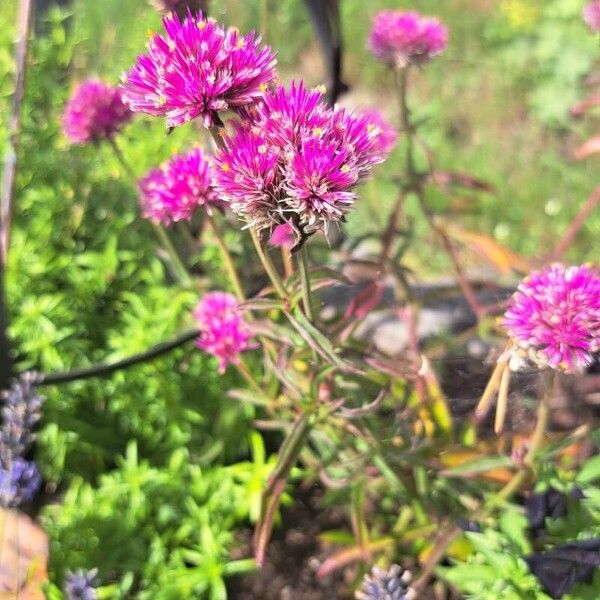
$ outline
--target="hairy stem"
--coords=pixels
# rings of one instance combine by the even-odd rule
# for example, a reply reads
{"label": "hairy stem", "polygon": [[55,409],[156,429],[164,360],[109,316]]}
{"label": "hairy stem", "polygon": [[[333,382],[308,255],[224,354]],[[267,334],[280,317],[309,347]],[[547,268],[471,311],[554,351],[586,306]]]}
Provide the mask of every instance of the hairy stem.
{"label": "hairy stem", "polygon": [[211,215],[206,212],[206,220],[213,233],[215,240],[220,251],[235,294],[239,301],[243,301],[245,297],[241,283],[231,254],[226,246],[222,230]]}
{"label": "hairy stem", "polygon": [[287,298],[287,291],[273,263],[268,255],[262,247],[258,233],[250,226],[249,231],[257,253],[262,264],[278,296],[283,299]]}
{"label": "hairy stem", "polygon": [[308,263],[308,253],[306,244],[304,244],[300,251],[299,269],[301,284],[303,303],[305,314],[308,320],[314,323],[314,314],[312,306],[312,299],[310,279]]}
{"label": "hairy stem", "polygon": [[[151,221],[157,237],[159,241],[168,255],[172,267],[180,283],[187,287],[191,287],[192,281],[188,271],[183,262],[176,249],[172,243],[165,229],[161,224]],[[125,158],[119,146],[113,138],[109,138],[109,143],[117,160],[131,181],[136,184],[137,178],[133,170]]]}

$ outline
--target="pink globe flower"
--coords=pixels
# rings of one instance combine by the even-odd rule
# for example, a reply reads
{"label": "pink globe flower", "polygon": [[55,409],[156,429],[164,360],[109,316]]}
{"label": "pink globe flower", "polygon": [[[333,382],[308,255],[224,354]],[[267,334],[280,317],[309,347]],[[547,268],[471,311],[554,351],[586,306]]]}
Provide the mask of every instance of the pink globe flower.
{"label": "pink globe flower", "polygon": [[439,19],[425,16],[416,11],[385,10],[378,13],[375,17],[368,41],[369,50],[380,60],[395,67],[404,67],[410,64],[421,64],[442,53],[446,48],[448,41],[448,29]]}
{"label": "pink globe flower", "polygon": [[155,34],[149,41],[147,54],[139,56],[134,66],[123,77],[123,96],[132,111],[166,117],[168,127],[175,127],[198,117],[207,129],[220,122],[218,113],[229,110],[244,111],[263,96],[266,86],[275,79],[275,56],[269,47],[261,45],[261,39],[253,33],[242,37],[235,29],[222,27],[213,20],[193,15],[190,11],[182,21],[175,13],[162,19],[167,36]]}
{"label": "pink globe flower", "polygon": [[322,92],[318,90],[306,90],[303,85],[293,83],[289,89],[280,87],[266,94],[264,101],[253,110],[247,123],[237,127],[231,136],[225,136],[225,147],[217,153],[214,186],[219,197],[230,205],[231,209],[258,230],[271,230],[286,222],[297,237],[295,245],[317,230],[326,230],[331,223],[342,221],[356,199],[355,189],[358,183],[367,176],[374,165],[383,161],[385,155],[380,150],[377,137],[371,134],[367,117],[340,108],[332,110],[321,101]]}
{"label": "pink globe flower", "polygon": [[219,207],[221,204],[216,197],[211,185],[211,169],[210,164],[203,154],[200,148],[195,148],[186,154],[174,156],[158,168],[152,170],[143,178],[139,181],[140,199],[141,208],[144,216],[158,223],[169,225],[174,222],[191,219],[196,209],[202,206],[210,213],[212,207]]}
{"label": "pink globe flower", "polygon": [[584,6],[582,13],[583,19],[593,32],[600,32],[600,0],[594,0]]}
{"label": "pink globe flower", "polygon": [[362,110],[362,115],[366,118],[368,125],[369,135],[376,140],[376,150],[380,155],[387,156],[393,150],[397,143],[398,139],[398,132],[383,115],[381,112],[372,108]]}
{"label": "pink globe flower", "polygon": [[63,116],[63,132],[72,144],[83,144],[113,138],[131,118],[132,114],[124,103],[119,89],[99,80],[91,79],[78,84],[67,102]]}
{"label": "pink globe flower", "polygon": [[564,266],[560,264],[554,264],[539,271],[532,272],[520,285],[504,317],[503,324],[518,348],[525,350],[533,361],[540,366],[572,372],[579,371],[592,363],[594,353],[600,351],[600,275],[595,268],[587,265],[577,266]]}
{"label": "pink globe flower", "polygon": [[200,330],[200,335],[197,342],[199,348],[219,359],[219,370],[222,374],[229,364],[236,364],[239,360],[240,353],[255,347],[252,342],[253,334],[248,324],[244,321],[238,301],[232,294],[218,291],[205,294],[193,312]]}

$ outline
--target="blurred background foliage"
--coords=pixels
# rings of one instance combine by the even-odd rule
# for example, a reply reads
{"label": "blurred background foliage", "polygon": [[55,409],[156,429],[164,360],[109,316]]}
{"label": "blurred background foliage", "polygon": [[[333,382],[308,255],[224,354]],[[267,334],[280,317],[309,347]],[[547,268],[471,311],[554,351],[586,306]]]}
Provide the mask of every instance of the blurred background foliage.
{"label": "blurred background foliage", "polygon": [[[36,457],[48,483],[47,494],[64,502],[45,510],[44,522],[51,536],[51,579],[59,585],[67,568],[98,567],[102,581],[119,581],[104,596],[119,598],[138,590],[141,598],[182,598],[191,592],[225,598],[222,577],[250,566],[229,561],[233,527],[255,516],[258,491],[270,467],[261,438],[249,432],[253,411],[227,398],[223,391],[237,384],[232,375],[220,376],[212,359],[186,348],[111,377],[44,389],[48,397]],[[51,9],[36,25],[27,80],[11,250],[7,276],[11,326],[19,368],[55,371],[126,356],[170,337],[187,325],[198,293],[175,286],[157,255],[151,227],[137,216],[136,194],[107,147],[69,147],[59,131],[62,108],[74,83],[94,73],[115,83],[145,43],[147,31],[159,28],[160,18],[144,0],[74,0],[69,10]],[[393,77],[371,59],[364,45],[372,14],[385,7],[413,7],[446,20],[451,30],[450,50],[416,78],[411,103],[440,168],[466,171],[493,184],[496,195],[450,198],[434,195],[429,199],[439,212],[452,211],[464,225],[485,233],[525,256],[549,251],[598,180],[596,160],[574,161],[572,151],[595,130],[594,120],[575,121],[568,115],[572,102],[586,95],[585,80],[593,72],[599,44],[580,21],[581,0],[411,0],[342,0],[346,80],[352,89],[342,102],[364,106],[375,104],[397,122]],[[283,79],[302,78],[315,85],[324,79],[319,50],[302,3],[296,0],[269,0],[266,40],[277,50]],[[203,135],[192,123],[166,137],[161,120],[137,118],[120,139],[124,154],[140,174]],[[403,154],[401,146],[367,186],[345,230],[356,238],[383,223],[394,200],[393,176]],[[4,147],[14,65],[12,49],[17,1],[8,0],[0,13],[0,144]],[[212,15],[243,30],[259,27],[259,0],[213,0]],[[423,235],[410,249],[405,259],[423,280],[446,272],[446,260]],[[589,221],[569,254],[573,261],[597,259],[600,215]],[[218,271],[218,255],[209,247],[199,258],[210,277]],[[418,211],[408,208],[418,233],[427,230]],[[480,266],[470,254],[464,254],[473,269]],[[48,593],[60,598],[57,587]]]}

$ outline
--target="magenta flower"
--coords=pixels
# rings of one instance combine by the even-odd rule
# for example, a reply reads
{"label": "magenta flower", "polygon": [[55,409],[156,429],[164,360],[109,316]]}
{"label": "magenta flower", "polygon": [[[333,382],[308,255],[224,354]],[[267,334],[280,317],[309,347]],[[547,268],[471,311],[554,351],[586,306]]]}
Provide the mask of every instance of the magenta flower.
{"label": "magenta flower", "polygon": [[194,310],[194,316],[199,326],[200,335],[196,344],[199,348],[219,359],[219,370],[222,374],[229,364],[236,364],[239,360],[240,353],[255,347],[252,342],[253,334],[249,326],[244,320],[238,301],[232,294],[217,291],[206,293]]}
{"label": "magenta flower", "polygon": [[212,207],[220,205],[211,186],[211,169],[210,164],[199,148],[195,148],[184,155],[176,155],[160,167],[152,170],[143,178],[139,180],[140,202],[144,216],[158,223],[169,225],[174,222],[191,219],[195,210],[203,205],[209,213]]}
{"label": "magenta flower", "polygon": [[218,113],[229,110],[244,111],[262,97],[266,86],[275,79],[275,56],[269,47],[261,45],[261,39],[253,33],[242,37],[235,29],[222,27],[213,20],[193,15],[190,11],[182,21],[175,13],[163,19],[166,37],[156,34],[149,41],[147,54],[139,56],[135,65],[123,78],[123,94],[132,111],[166,117],[168,127],[174,127],[199,117],[207,128],[219,123]]}
{"label": "magenta flower", "polygon": [[448,29],[439,19],[425,16],[416,11],[385,10],[378,13],[374,19],[368,42],[369,49],[378,59],[393,66],[404,67],[410,64],[423,64],[444,51],[448,41]]}
{"label": "magenta flower", "polygon": [[296,241],[295,238],[295,234],[293,226],[290,222],[286,222],[274,227],[269,242],[270,246],[281,247],[290,250],[294,247]]}
{"label": "magenta flower", "polygon": [[582,12],[583,19],[593,32],[600,32],[600,0],[595,0],[585,5]]}
{"label": "magenta flower", "polygon": [[369,135],[376,140],[376,150],[379,155],[386,156],[391,152],[396,145],[398,140],[398,132],[383,115],[381,112],[373,108],[364,109],[361,113],[368,122],[368,127]]}
{"label": "magenta flower", "polygon": [[577,266],[564,266],[560,264],[554,264],[539,271],[532,272],[520,285],[504,317],[503,324],[518,347],[528,352],[531,359],[540,366],[572,372],[580,370],[592,363],[594,353],[600,350],[600,275],[595,268],[587,265]]}
{"label": "magenta flower", "polygon": [[330,109],[321,100],[322,91],[307,91],[303,85],[293,83],[289,89],[280,87],[266,94],[264,102],[256,106],[245,125],[237,127],[232,135],[225,137],[225,147],[217,153],[214,186],[219,197],[230,205],[231,209],[259,230],[268,229],[272,231],[279,225],[288,223],[296,236],[296,246],[305,237],[319,230],[326,230],[330,223],[341,221],[356,199],[355,187],[385,155],[380,151],[377,136],[372,135],[367,117],[341,109]]}
{"label": "magenta flower", "polygon": [[121,93],[119,89],[99,80],[91,79],[80,83],[74,90],[65,107],[63,118],[63,132],[72,144],[83,144],[113,138],[131,118],[132,114],[128,108],[123,102]]}

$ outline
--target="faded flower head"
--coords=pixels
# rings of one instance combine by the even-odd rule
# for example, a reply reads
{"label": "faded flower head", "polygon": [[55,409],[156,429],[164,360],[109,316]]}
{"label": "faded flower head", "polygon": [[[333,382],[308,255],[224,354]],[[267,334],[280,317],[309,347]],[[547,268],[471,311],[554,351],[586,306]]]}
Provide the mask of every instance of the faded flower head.
{"label": "faded flower head", "polygon": [[252,341],[253,333],[243,317],[242,311],[236,298],[231,294],[224,292],[217,291],[206,293],[194,310],[194,316],[199,326],[200,335],[196,344],[199,348],[219,359],[219,369],[222,374],[230,363],[236,364],[239,359],[239,354],[254,347]]}
{"label": "faded flower head", "polygon": [[201,12],[206,13],[208,4],[208,0],[150,0],[150,3],[158,10],[164,13],[176,12],[181,18],[184,18],[189,10],[194,13]]}
{"label": "faded flower head", "polygon": [[585,22],[590,28],[593,32],[600,32],[600,0],[595,0],[590,2],[584,6],[582,13],[583,18]]}
{"label": "faded flower head", "polygon": [[90,79],[77,86],[66,104],[63,119],[63,132],[70,142],[76,144],[83,144],[113,138],[132,117],[132,113],[123,101],[121,92],[118,88],[98,80]]}
{"label": "faded flower head", "polygon": [[377,145],[376,149],[379,154],[386,157],[393,149],[396,145],[398,140],[398,132],[390,123],[378,109],[370,108],[360,112],[367,119],[369,135],[376,140]]}
{"label": "faded flower head", "polygon": [[2,422],[0,429],[0,459],[6,461],[15,456],[24,454],[34,440],[33,428],[40,419],[40,412],[44,399],[37,391],[36,386],[38,375],[30,372],[21,375],[14,380],[10,389],[3,393]]}
{"label": "faded flower head", "polygon": [[554,264],[539,271],[532,272],[519,286],[504,317],[503,324],[517,347],[527,352],[529,356],[538,366],[573,372],[579,371],[593,362],[593,353],[600,351],[600,275],[597,269],[589,265],[573,266]]}
{"label": "faded flower head", "polygon": [[404,67],[410,64],[423,64],[444,51],[448,41],[448,29],[439,19],[425,16],[416,11],[385,10],[378,13],[375,17],[368,41],[369,48],[376,58],[388,64],[398,67]]}
{"label": "faded flower head", "polygon": [[375,566],[369,575],[365,576],[361,588],[356,592],[355,596],[357,600],[414,600],[416,597],[414,590],[408,586],[411,579],[411,575],[409,571],[403,571],[401,567],[397,565],[392,565],[387,571]]}
{"label": "faded flower head", "polygon": [[41,476],[35,463],[26,460],[20,457],[15,457],[10,460],[4,462],[0,467],[0,505],[4,507],[15,507],[31,501],[37,492],[41,484]]}
{"label": "faded flower head", "polygon": [[80,570],[73,572],[68,572],[66,578],[64,586],[64,590],[67,600],[96,600],[97,596],[96,585],[96,578],[98,571],[97,569],[92,569],[88,571]]}
{"label": "faded flower head", "polygon": [[280,87],[266,94],[264,101],[253,110],[246,123],[237,126],[232,135],[225,137],[225,147],[217,153],[215,172],[215,189],[219,197],[229,204],[232,210],[258,230],[269,229],[272,233],[278,225],[287,223],[297,235],[296,243],[318,230],[326,230],[330,223],[342,221],[356,199],[355,186],[369,174],[372,167],[384,159],[375,136],[371,135],[367,118],[341,108],[331,109],[321,101],[322,90],[308,90],[301,84],[293,83],[289,89]]}
{"label": "faded flower head", "polygon": [[253,33],[243,36],[237,30],[219,25],[212,19],[206,19],[189,11],[183,20],[174,13],[164,18],[165,37],[154,33],[149,42],[147,53],[138,57],[134,66],[123,77],[123,97],[133,111],[166,117],[168,127],[174,127],[199,117],[206,128],[219,123],[218,113],[229,110],[240,111],[247,109],[262,97],[265,89],[275,78],[275,55],[268,46],[262,46],[260,38]]}
{"label": "faded flower head", "polygon": [[219,205],[211,185],[211,169],[210,164],[200,148],[195,148],[186,154],[174,156],[158,168],[152,170],[143,178],[139,180],[140,200],[143,216],[166,225],[183,220],[190,220],[197,208],[203,206],[210,212],[211,208]]}

